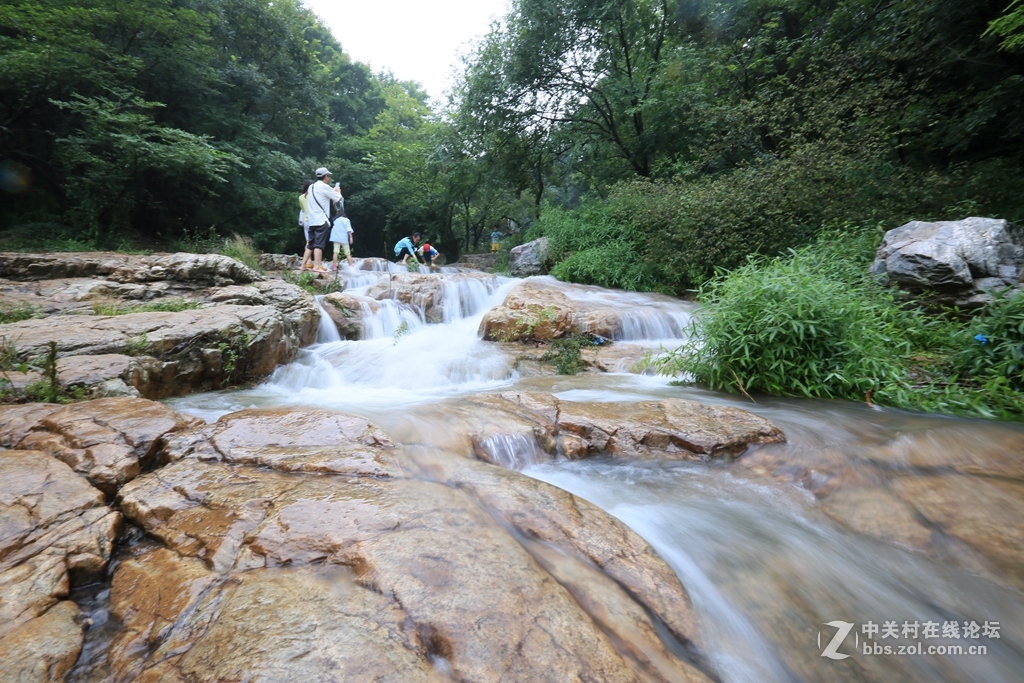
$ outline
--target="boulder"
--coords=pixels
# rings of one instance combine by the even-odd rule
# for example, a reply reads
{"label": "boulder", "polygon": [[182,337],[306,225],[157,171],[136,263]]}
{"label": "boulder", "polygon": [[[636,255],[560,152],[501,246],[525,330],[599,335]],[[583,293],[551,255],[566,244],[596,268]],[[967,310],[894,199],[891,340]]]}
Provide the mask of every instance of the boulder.
{"label": "boulder", "polygon": [[461,316],[474,313],[473,304],[485,300],[488,293],[494,291],[499,283],[495,276],[483,273],[457,273],[444,275],[421,273],[396,273],[380,280],[367,290],[366,296],[376,300],[391,299],[409,305],[416,309],[427,322],[446,322]]}
{"label": "boulder", "polygon": [[514,277],[526,277],[536,275],[547,274],[550,257],[549,242],[546,236],[533,241],[513,247],[510,252],[509,262],[510,274]]}
{"label": "boulder", "polygon": [[481,254],[464,254],[454,263],[448,265],[468,270],[483,271],[488,272],[493,270],[496,264],[496,254],[490,253],[485,253]]}
{"label": "boulder", "polygon": [[914,221],[886,233],[871,270],[872,274],[911,291],[934,291],[954,298],[959,303],[976,307],[992,299],[985,293],[995,289],[1018,287],[1024,270],[1024,234],[1020,229],[1004,220],[972,217],[959,221],[926,222]]}
{"label": "boulder", "polygon": [[412,449],[399,454],[382,432],[361,418],[311,410],[241,412],[169,439],[160,456],[167,465],[124,486],[119,503],[127,516],[166,546],[124,561],[115,572],[110,606],[123,625],[110,647],[110,663],[116,679],[216,681],[256,678],[316,680],[629,681],[709,681],[689,599],[670,568],[632,531],[596,507],[554,487],[507,470],[433,450]]}
{"label": "boulder", "polygon": [[72,586],[94,581],[103,574],[121,527],[121,514],[106,507],[103,493],[90,485],[69,467],[47,453],[25,450],[0,450],[0,571],[0,663],[7,681],[61,681],[78,657],[83,641],[82,629],[77,620],[79,609],[73,602],[65,600]]}
{"label": "boulder", "polygon": [[548,341],[574,334],[588,334],[616,340],[631,340],[680,338],[689,319],[688,304],[668,296],[652,294],[629,294],[618,292],[611,296],[604,288],[562,283],[550,277],[532,277],[514,286],[502,303],[485,314],[480,324],[480,334],[486,341]]}
{"label": "boulder", "polygon": [[149,464],[157,449],[161,438],[173,433],[202,424],[202,420],[178,413],[163,404],[143,399],[125,398],[108,398],[52,408],[49,404],[34,404],[0,407],[0,446],[45,452],[57,458],[87,479],[94,486],[112,495],[118,488],[138,475],[142,468]]}
{"label": "boulder", "polygon": [[[525,439],[535,438],[536,447],[551,454],[558,453],[571,459],[599,455],[630,459],[663,459],[708,461],[712,459],[737,457],[751,445],[784,441],[784,434],[768,420],[732,407],[706,405],[682,399],[625,403],[585,403],[561,400],[550,394],[519,392],[506,392],[499,394],[478,394],[467,399],[468,404],[485,408],[488,413],[486,420],[473,420],[475,432],[471,435],[475,454],[482,459],[504,465],[495,447],[485,448],[489,444],[498,444],[497,435],[519,435]],[[494,413],[507,415],[518,422],[519,428],[509,429],[494,425]]]}
{"label": "boulder", "polygon": [[342,292],[327,294],[322,300],[322,306],[335,325],[341,337],[347,340],[359,340],[364,336],[363,321],[364,317],[378,313],[380,305],[376,299]]}

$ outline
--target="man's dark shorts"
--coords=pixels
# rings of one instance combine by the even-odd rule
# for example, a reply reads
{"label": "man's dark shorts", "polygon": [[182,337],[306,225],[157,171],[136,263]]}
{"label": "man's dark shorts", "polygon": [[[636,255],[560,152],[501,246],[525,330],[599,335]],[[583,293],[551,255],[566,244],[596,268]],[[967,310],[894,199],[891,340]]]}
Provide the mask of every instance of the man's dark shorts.
{"label": "man's dark shorts", "polygon": [[330,226],[329,222],[319,226],[310,226],[309,231],[309,245],[311,249],[316,249],[325,250],[329,236]]}

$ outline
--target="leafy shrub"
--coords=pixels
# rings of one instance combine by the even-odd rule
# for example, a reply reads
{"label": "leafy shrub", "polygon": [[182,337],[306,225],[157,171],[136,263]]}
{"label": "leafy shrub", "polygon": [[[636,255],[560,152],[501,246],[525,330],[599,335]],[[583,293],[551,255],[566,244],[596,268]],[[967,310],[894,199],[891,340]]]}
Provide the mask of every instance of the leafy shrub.
{"label": "leafy shrub", "polygon": [[581,352],[583,348],[595,345],[594,341],[587,335],[575,334],[552,341],[546,353],[541,357],[540,361],[552,363],[560,375],[574,375],[586,369],[586,364],[582,357]]}
{"label": "leafy shrub", "polygon": [[984,375],[1006,379],[1015,390],[1024,391],[1024,292],[1019,291],[1010,296],[1000,296],[985,308],[982,314],[973,320],[970,332],[973,341],[962,354],[960,360],[963,372],[973,375]]}
{"label": "leafy shrub", "polygon": [[[1024,351],[1024,295],[995,302],[968,325],[900,303],[892,293],[865,277],[879,230],[845,228],[827,232],[814,244],[781,258],[751,258],[747,264],[710,280],[699,292],[703,306],[695,317],[689,343],[653,363],[664,374],[682,375],[712,388],[732,391],[866,400],[892,406],[1016,419],[1024,417],[1024,385],[1021,381]],[[985,345],[973,339],[974,335],[985,335]]]}
{"label": "leafy shrub", "polygon": [[636,231],[616,221],[612,216],[608,206],[592,199],[575,210],[549,208],[527,236],[534,238],[545,235],[549,238],[551,257],[556,264],[551,273],[561,280],[636,291],[663,290],[656,271],[643,263],[636,248],[640,238]]}

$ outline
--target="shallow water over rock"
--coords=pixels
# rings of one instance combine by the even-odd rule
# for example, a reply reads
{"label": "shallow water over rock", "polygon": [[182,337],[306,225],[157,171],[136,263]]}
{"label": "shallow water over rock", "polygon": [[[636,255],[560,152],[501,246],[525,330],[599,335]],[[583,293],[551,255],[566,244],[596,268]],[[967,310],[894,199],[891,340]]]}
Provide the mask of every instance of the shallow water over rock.
{"label": "shallow water over rock", "polygon": [[[916,414],[839,402],[761,398],[757,402],[671,384],[662,377],[597,372],[571,377],[525,372],[512,345],[482,341],[477,334],[486,313],[501,304],[521,281],[496,279],[486,295],[465,290],[457,307],[446,305],[443,324],[426,316],[428,302],[386,297],[363,325],[379,325],[364,341],[332,341],[311,347],[257,388],[174,399],[172,407],[212,421],[235,410],[279,407],[339,411],[370,419],[402,450],[430,461],[441,451],[488,460],[567,490],[613,514],[642,536],[674,570],[694,602],[701,649],[713,674],[725,681],[1017,681],[1024,666],[1024,538],[1020,521],[1024,511],[1024,430],[1018,426]],[[721,458],[616,457],[605,441],[572,442],[558,405],[588,406],[588,414],[615,421],[639,443],[620,406],[658,405],[681,400],[745,411],[769,420],[785,434],[785,443],[742,442]],[[661,326],[639,324],[652,312],[684,323],[693,305],[637,294],[581,290],[552,284],[559,297],[585,301],[590,319],[601,305],[634,330],[622,337],[653,351],[680,341],[682,329],[670,338]],[[480,403],[480,395],[550,396],[553,428],[514,409]],[[924,647],[985,646],[985,654],[874,654],[874,648],[918,643]],[[837,629],[828,622],[854,624],[837,648],[844,660],[821,656]],[[390,305],[402,306],[414,324],[384,323]],[[557,577],[558,562],[537,549],[533,557]],[[574,582],[577,603],[586,603],[585,580]],[[253,585],[253,601],[280,588]],[[937,637],[925,636],[926,624],[936,624]],[[351,291],[365,297],[373,282]],[[902,629],[919,624],[917,637]],[[613,425],[600,431],[622,437]],[[323,580],[302,575],[296,581]]]}

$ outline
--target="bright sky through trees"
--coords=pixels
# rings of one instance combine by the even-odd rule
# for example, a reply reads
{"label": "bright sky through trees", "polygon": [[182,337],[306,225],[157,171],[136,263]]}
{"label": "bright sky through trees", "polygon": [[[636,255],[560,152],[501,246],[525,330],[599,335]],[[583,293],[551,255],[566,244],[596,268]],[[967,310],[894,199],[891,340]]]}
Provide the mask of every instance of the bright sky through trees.
{"label": "bright sky through trees", "polygon": [[438,99],[451,84],[451,73],[458,63],[458,53],[471,41],[487,32],[490,22],[501,17],[507,9],[507,0],[444,0],[440,2],[425,2],[421,0],[306,0],[306,5],[321,17],[349,55],[355,60],[369,63],[375,71],[385,68],[390,69],[398,79],[419,81],[432,97]]}

